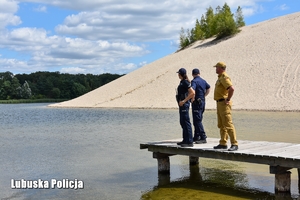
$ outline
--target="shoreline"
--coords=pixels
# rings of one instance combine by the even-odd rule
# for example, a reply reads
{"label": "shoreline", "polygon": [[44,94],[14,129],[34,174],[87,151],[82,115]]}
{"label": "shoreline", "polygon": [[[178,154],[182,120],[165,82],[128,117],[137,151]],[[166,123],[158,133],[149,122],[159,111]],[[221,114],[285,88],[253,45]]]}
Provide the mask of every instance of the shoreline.
{"label": "shoreline", "polygon": [[[81,109],[79,108],[86,109],[111,109],[130,110],[178,110],[178,108],[170,108],[160,107],[162,108],[157,107],[153,108],[147,107],[87,107],[69,106],[60,107],[62,106],[56,106],[52,104],[51,104],[46,107],[56,108],[60,108],[75,109]],[[237,111],[258,112],[283,112],[292,113],[296,113],[300,112],[300,110],[280,110],[254,109],[234,109],[233,107],[232,112]],[[216,109],[205,109],[205,111],[216,111]],[[52,105],[54,106],[51,106]],[[191,110],[191,107],[190,108]]]}

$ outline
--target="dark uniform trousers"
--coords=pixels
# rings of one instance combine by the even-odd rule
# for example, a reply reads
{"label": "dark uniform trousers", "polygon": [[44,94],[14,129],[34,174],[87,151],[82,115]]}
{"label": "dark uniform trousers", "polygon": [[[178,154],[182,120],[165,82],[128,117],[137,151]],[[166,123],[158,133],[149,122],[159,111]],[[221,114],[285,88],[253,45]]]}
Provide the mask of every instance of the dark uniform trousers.
{"label": "dark uniform trousers", "polygon": [[204,130],[203,123],[202,125],[203,114],[205,110],[205,103],[206,102],[202,101],[199,103],[195,100],[192,105],[192,110],[194,129],[194,139],[196,140],[198,139],[205,140],[207,137]]}
{"label": "dark uniform trousers", "polygon": [[183,106],[179,106],[180,121],[180,125],[181,125],[183,131],[182,133],[183,139],[183,143],[193,143],[192,129],[190,121],[189,112],[189,103],[185,103]]}
{"label": "dark uniform trousers", "polygon": [[227,105],[224,101],[219,101],[221,102],[217,102],[217,109],[218,123],[218,127],[220,130],[220,138],[221,136],[220,143],[222,145],[227,145],[228,135],[230,138],[231,144],[234,145],[238,145],[238,143],[236,139],[236,133],[235,128],[232,121],[231,110],[232,102],[230,101],[231,102]]}

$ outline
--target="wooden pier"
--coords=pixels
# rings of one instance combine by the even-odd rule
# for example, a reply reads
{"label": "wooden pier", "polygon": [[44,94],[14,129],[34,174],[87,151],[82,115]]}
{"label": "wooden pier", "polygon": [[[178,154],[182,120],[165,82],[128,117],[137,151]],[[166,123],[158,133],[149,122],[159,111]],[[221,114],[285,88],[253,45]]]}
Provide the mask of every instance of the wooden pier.
{"label": "wooden pier", "polygon": [[182,139],[167,140],[161,141],[144,143],[140,144],[140,149],[147,149],[153,153],[153,158],[156,158],[158,162],[158,173],[170,173],[170,165],[169,156],[178,155],[184,155],[189,156],[191,166],[199,163],[199,157],[244,162],[269,165],[271,174],[275,174],[275,192],[290,192],[291,179],[291,175],[290,169],[294,168],[298,168],[298,186],[300,189],[300,144],[276,142],[239,140],[239,148],[237,151],[217,150],[213,149],[213,146],[215,146],[219,143],[219,139],[215,138],[207,138],[207,144],[196,144],[192,147],[181,147],[176,143],[181,141]]}

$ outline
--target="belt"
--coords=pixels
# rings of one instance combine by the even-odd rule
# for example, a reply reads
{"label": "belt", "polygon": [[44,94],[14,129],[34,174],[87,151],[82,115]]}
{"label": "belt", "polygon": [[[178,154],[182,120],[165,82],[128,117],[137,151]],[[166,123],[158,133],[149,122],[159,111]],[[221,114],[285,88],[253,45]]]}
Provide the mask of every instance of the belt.
{"label": "belt", "polygon": [[220,100],[215,100],[218,102],[224,101],[226,99],[218,99]]}

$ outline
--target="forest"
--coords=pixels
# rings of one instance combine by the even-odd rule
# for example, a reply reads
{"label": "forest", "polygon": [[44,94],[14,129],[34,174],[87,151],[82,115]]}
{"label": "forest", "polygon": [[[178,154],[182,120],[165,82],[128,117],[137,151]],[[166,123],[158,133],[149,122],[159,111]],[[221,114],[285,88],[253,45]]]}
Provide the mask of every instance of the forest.
{"label": "forest", "polygon": [[60,100],[66,100],[75,98],[93,90],[106,84],[124,75],[104,73],[106,74],[95,75],[91,74],[71,74],[56,72],[43,72],[41,71],[29,74],[14,74],[8,71],[6,72],[0,72],[0,100],[10,100],[31,99],[29,100],[47,99],[59,101]]}

